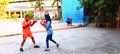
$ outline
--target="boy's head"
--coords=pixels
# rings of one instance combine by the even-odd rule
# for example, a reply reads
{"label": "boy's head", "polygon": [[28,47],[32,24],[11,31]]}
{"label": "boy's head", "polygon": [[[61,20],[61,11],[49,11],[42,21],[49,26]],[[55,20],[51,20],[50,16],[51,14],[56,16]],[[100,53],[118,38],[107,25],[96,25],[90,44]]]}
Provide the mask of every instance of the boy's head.
{"label": "boy's head", "polygon": [[30,20],[30,16],[28,15],[25,16],[25,21],[26,21]]}

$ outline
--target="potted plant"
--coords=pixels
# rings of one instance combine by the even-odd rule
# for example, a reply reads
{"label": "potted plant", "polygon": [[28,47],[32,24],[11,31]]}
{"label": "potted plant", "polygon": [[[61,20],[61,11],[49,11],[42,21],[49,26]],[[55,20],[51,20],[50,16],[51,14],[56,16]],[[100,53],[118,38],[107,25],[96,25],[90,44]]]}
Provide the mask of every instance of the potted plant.
{"label": "potted plant", "polygon": [[15,14],[17,13],[13,14],[12,13],[12,17],[16,20],[14,21],[17,21],[17,19],[19,16],[19,14]]}

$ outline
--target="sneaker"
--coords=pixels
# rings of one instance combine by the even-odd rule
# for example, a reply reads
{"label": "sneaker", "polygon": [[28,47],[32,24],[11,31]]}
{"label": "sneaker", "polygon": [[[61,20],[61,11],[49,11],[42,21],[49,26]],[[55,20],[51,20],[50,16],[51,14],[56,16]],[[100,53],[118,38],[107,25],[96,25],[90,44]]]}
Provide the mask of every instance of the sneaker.
{"label": "sneaker", "polygon": [[59,48],[59,44],[55,45],[58,47],[56,48]]}
{"label": "sneaker", "polygon": [[23,48],[20,48],[20,51],[23,52],[24,51]]}
{"label": "sneaker", "polygon": [[35,44],[34,48],[40,48],[40,46],[36,45]]}
{"label": "sneaker", "polygon": [[46,48],[48,49],[43,50],[46,51],[50,51],[50,49]]}

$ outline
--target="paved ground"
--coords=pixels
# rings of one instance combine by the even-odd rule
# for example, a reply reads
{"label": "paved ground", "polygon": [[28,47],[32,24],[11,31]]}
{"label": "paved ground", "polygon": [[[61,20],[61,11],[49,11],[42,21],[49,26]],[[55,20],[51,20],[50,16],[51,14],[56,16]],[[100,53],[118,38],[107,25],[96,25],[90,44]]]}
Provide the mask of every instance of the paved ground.
{"label": "paved ground", "polygon": [[[9,36],[14,35],[18,34],[16,35],[21,34],[22,34],[22,21],[16,21],[10,20],[12,21],[0,21],[0,31],[1,29],[0,33],[0,37]],[[52,21],[52,25],[54,30],[68,29],[71,28],[78,27],[78,25],[77,27],[78,23],[73,23],[73,26],[67,26],[66,23],[63,23],[59,21]],[[34,33],[39,32],[44,32],[45,30],[45,28],[44,27],[40,25],[40,21],[38,21],[35,25],[31,27],[31,31]]]}
{"label": "paved ground", "polygon": [[95,28],[93,24],[91,24],[87,27],[84,27],[71,29],[63,30],[54,31],[53,39],[54,38],[58,43],[59,41],[60,47],[58,50],[54,44],[50,42],[50,47],[51,51],[49,52],[44,52],[45,46],[45,42],[46,32],[34,33],[34,37],[35,37],[37,44],[41,46],[42,47],[37,49],[33,48],[33,47],[32,43],[30,39],[27,40],[24,47],[25,52],[20,52],[19,50],[20,44],[22,40],[22,35],[8,37],[4,37],[0,38],[0,54],[120,54],[120,32],[118,32],[113,29],[108,30],[103,28]]}

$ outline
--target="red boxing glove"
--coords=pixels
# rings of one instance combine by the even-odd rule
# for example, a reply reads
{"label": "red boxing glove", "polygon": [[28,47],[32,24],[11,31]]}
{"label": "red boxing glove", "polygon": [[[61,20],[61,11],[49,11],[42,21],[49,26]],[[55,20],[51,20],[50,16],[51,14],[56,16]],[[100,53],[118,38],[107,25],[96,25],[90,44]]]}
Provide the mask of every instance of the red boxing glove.
{"label": "red boxing glove", "polygon": [[41,22],[40,20],[40,24],[44,27],[46,28],[46,20],[42,20]]}
{"label": "red boxing glove", "polygon": [[33,20],[33,23],[36,23],[37,21],[38,20]]}

